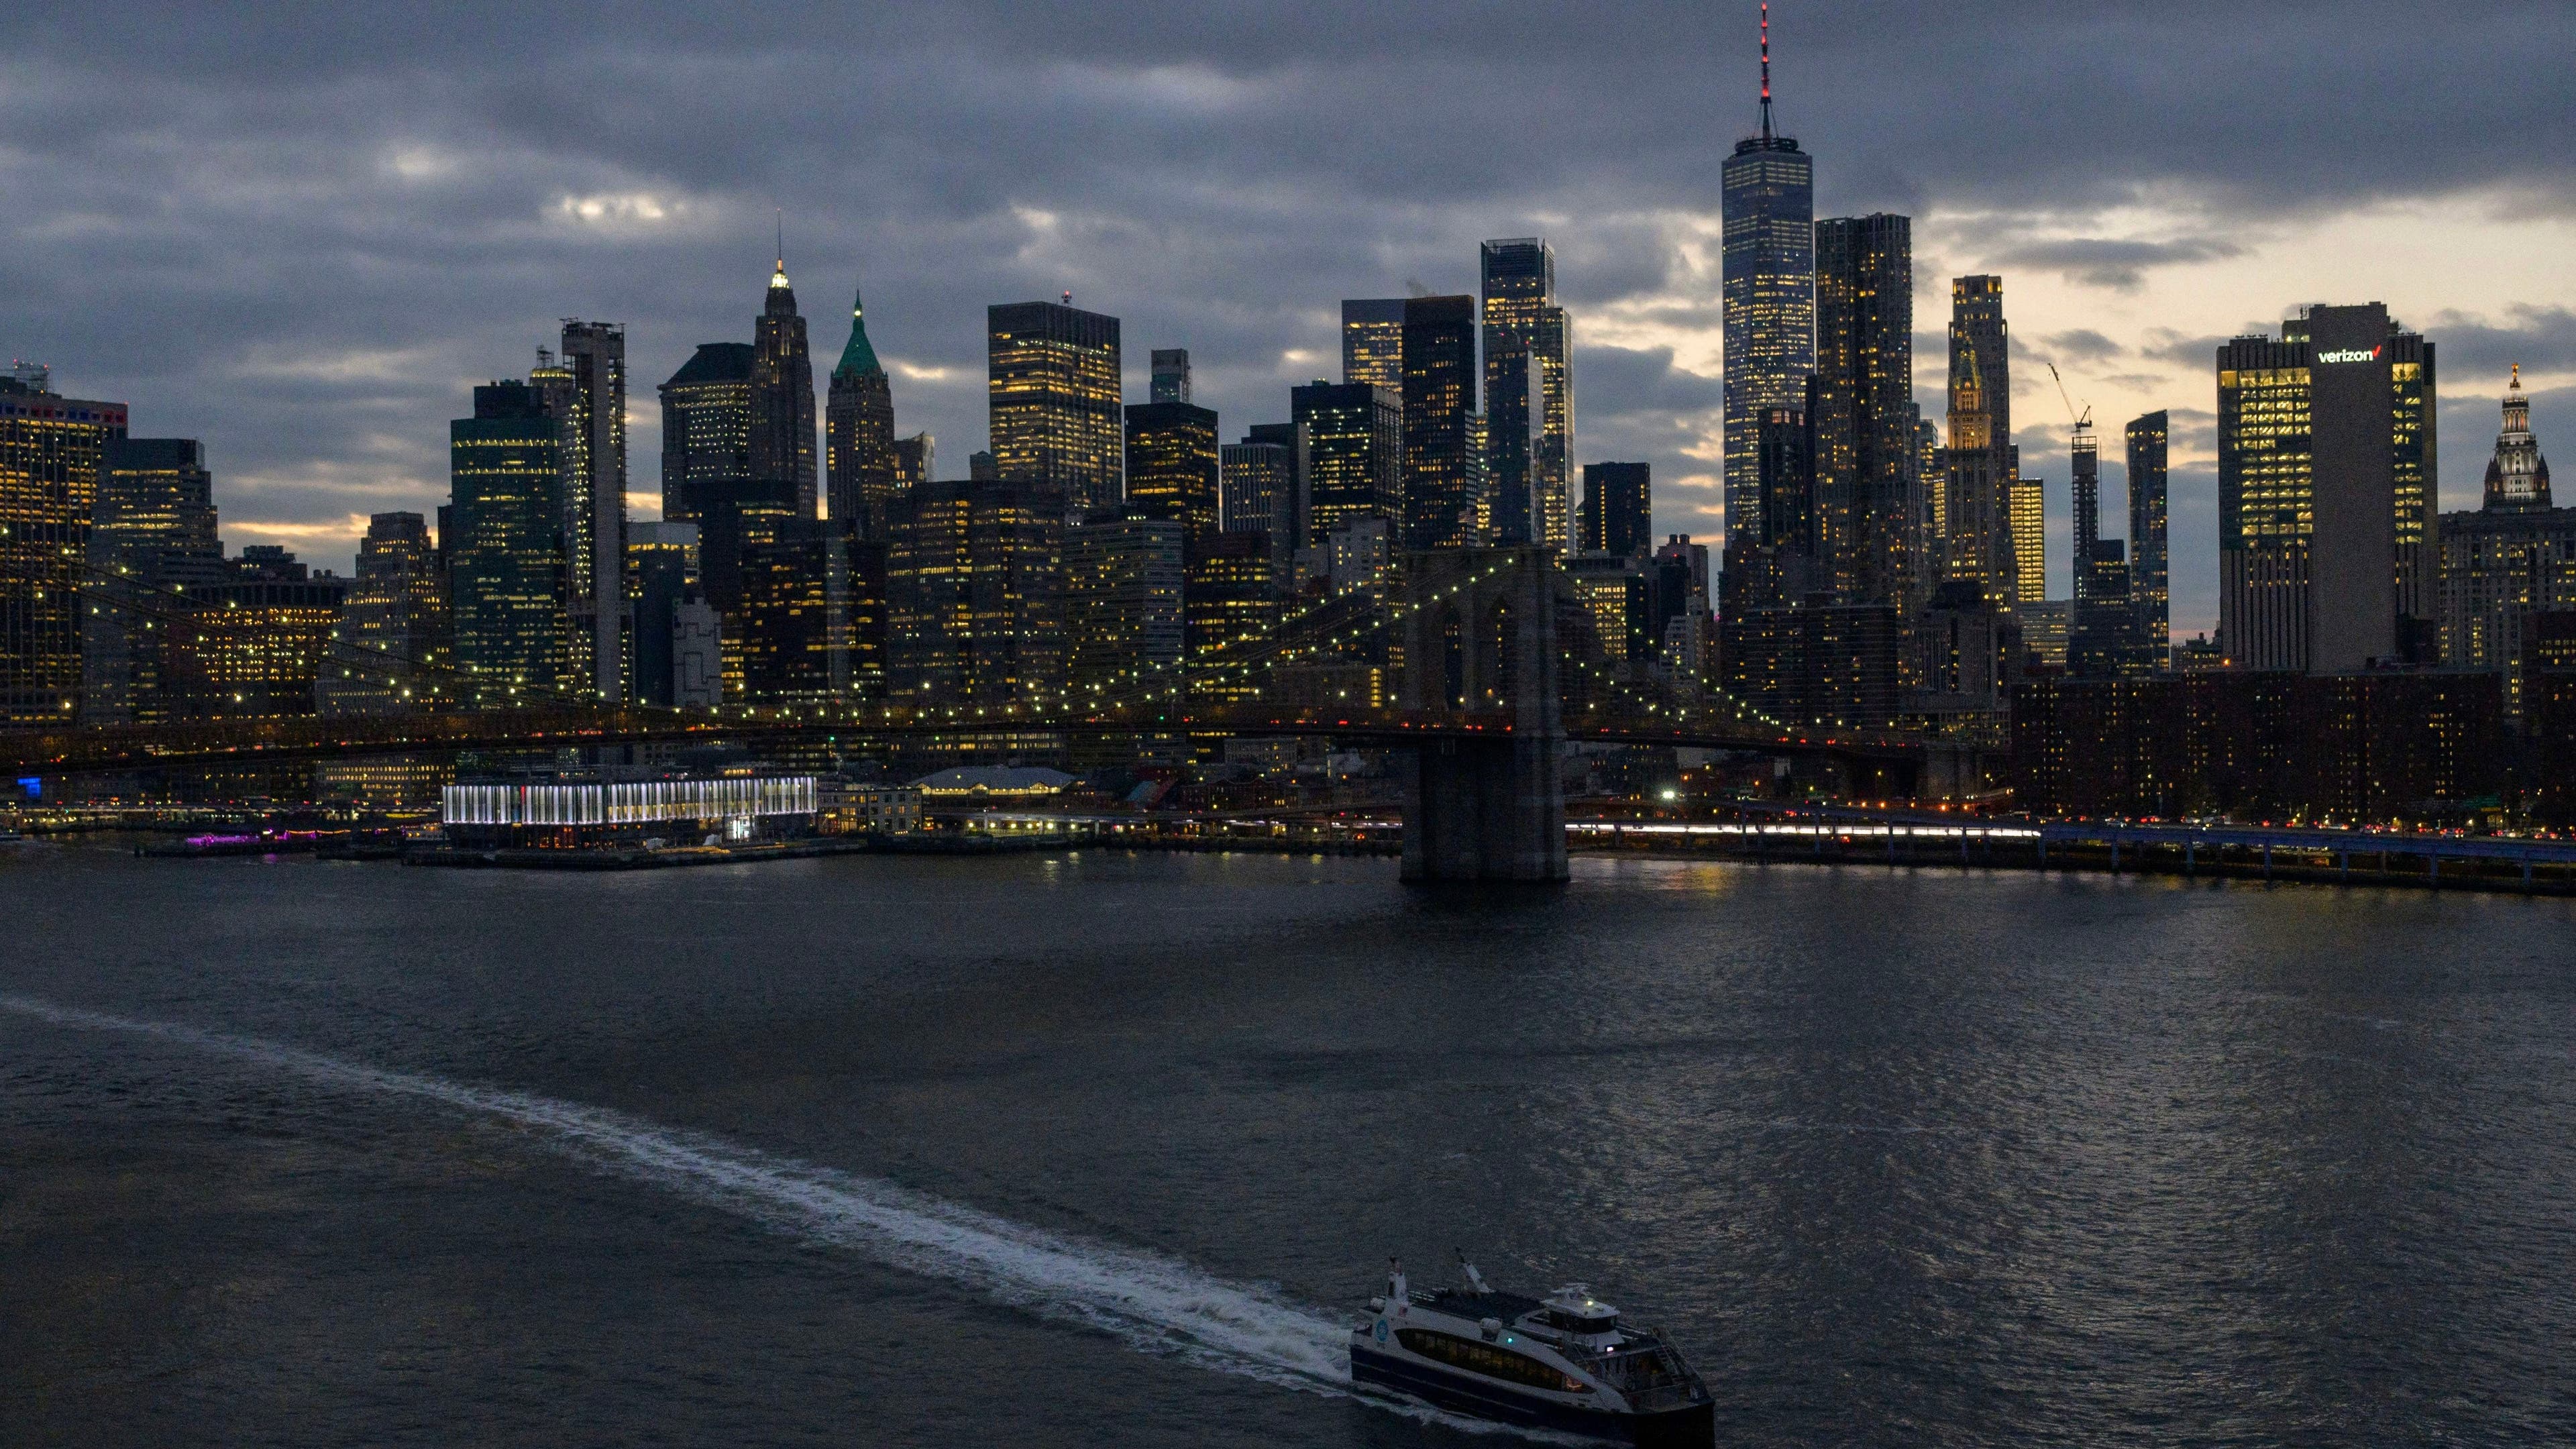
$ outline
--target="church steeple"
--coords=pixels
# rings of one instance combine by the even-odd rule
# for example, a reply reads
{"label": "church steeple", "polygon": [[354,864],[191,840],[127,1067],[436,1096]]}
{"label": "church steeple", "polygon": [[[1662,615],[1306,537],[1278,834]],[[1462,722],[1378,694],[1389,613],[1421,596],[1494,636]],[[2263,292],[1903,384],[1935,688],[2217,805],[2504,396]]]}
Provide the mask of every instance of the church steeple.
{"label": "church steeple", "polygon": [[832,373],[832,377],[857,376],[883,372],[865,329],[863,300],[854,289],[851,332],[839,361]]}

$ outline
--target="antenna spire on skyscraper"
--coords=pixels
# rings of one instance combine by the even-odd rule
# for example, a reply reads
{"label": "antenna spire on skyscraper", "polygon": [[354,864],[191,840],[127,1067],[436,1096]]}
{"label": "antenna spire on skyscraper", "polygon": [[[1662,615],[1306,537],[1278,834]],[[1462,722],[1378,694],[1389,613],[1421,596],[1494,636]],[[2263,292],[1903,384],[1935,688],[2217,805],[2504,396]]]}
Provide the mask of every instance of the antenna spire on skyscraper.
{"label": "antenna spire on skyscraper", "polygon": [[1774,136],[1770,82],[1770,61],[1768,43],[1768,0],[1763,0],[1760,9],[1760,44],[1761,68],[1760,113],[1762,138],[1767,141]]}

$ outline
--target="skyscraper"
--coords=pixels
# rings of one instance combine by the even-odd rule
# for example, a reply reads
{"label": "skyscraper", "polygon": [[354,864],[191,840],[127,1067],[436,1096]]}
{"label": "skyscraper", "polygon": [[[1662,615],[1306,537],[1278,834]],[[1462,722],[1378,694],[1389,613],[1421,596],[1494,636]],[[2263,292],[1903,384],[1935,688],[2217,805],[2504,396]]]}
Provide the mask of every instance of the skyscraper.
{"label": "skyscraper", "polygon": [[1292,389],[1292,417],[1306,430],[1308,453],[1309,533],[1318,544],[1337,526],[1361,516],[1378,516],[1397,523],[1402,519],[1404,435],[1399,394],[1385,386],[1362,383],[1335,384],[1320,380]]}
{"label": "skyscraper", "polygon": [[1069,689],[1075,709],[1095,708],[1177,685],[1184,656],[1184,531],[1182,525],[1131,506],[1098,510],[1065,532],[1064,609]]}
{"label": "skyscraper", "polygon": [[2105,677],[2146,671],[2124,542],[2100,537],[2098,441],[2087,423],[2079,422],[2070,440],[2072,517],[2073,593],[2068,642],[2068,671],[2078,677]]}
{"label": "skyscraper", "polygon": [[451,422],[451,502],[446,516],[456,536],[447,540],[455,663],[476,677],[469,705],[491,706],[551,697],[562,684],[560,581],[564,571],[562,429],[543,392],[521,381],[508,380],[474,388],[474,417]]}
{"label": "skyscraper", "polygon": [[863,300],[854,292],[851,330],[842,353],[829,377],[825,424],[828,515],[861,539],[881,540],[885,535],[887,509],[900,487],[889,381],[865,329]]}
{"label": "skyscraper", "polygon": [[1084,509],[1119,503],[1123,474],[1119,319],[1056,303],[1032,302],[988,307],[988,354],[991,445],[1001,479],[1041,484],[1059,490],[1069,508]]}
{"label": "skyscraper", "polygon": [[1126,502],[1151,517],[1182,523],[1193,558],[1220,529],[1220,469],[1217,413],[1185,402],[1153,402],[1126,407]]}
{"label": "skyscraper", "polygon": [[752,405],[750,460],[752,477],[783,496],[794,518],[811,518],[817,515],[818,482],[815,391],[806,324],[800,313],[781,256],[768,284],[763,312],[756,324],[750,386]]}
{"label": "skyscraper", "polygon": [[753,702],[811,704],[849,699],[854,638],[849,553],[858,542],[844,526],[831,520],[798,517],[773,520],[743,542],[736,621],[745,697]]}
{"label": "skyscraper", "polygon": [[2009,338],[2002,305],[2002,278],[1990,274],[1954,278],[1949,343],[1947,477],[1927,480],[1927,487],[1943,489],[1943,505],[1939,510],[1943,573],[1949,581],[1971,583],[2008,611],[2020,596],[2017,580],[2019,560],[2011,510],[2012,490],[2018,476],[2018,456],[2011,440]]}
{"label": "skyscraper", "polygon": [[1150,401],[1156,403],[1189,403],[1191,383],[1189,354],[1186,349],[1155,349],[1150,352]]}
{"label": "skyscraper", "polygon": [[642,704],[667,707],[684,705],[680,690],[680,650],[690,620],[682,611],[692,603],[705,610],[698,577],[699,531],[695,523],[666,521],[629,525],[629,594],[634,620],[633,678],[635,699]]}
{"label": "skyscraper", "polygon": [[1269,536],[1274,560],[1284,562],[1293,549],[1304,546],[1306,436],[1302,424],[1256,425],[1240,443],[1220,448],[1221,526],[1228,532],[1259,532]]}
{"label": "skyscraper", "polygon": [[894,445],[894,464],[896,487],[900,494],[935,477],[935,438],[926,431],[906,438],[896,439]]}
{"label": "skyscraper", "polygon": [[375,514],[356,552],[355,577],[344,594],[339,620],[330,633],[334,647],[320,668],[319,705],[322,714],[336,716],[400,713],[428,706],[450,693],[444,671],[448,662],[445,578],[423,514],[399,511]]}
{"label": "skyscraper", "polygon": [[1383,387],[1400,397],[1403,384],[1403,330],[1406,299],[1398,298],[1344,300],[1342,306],[1343,383]]}
{"label": "skyscraper", "polygon": [[1485,241],[1481,248],[1485,411],[1495,439],[1491,454],[1497,540],[1534,542],[1562,551],[1570,542],[1573,385],[1570,364],[1570,322],[1554,295],[1554,253],[1542,237]]}
{"label": "skyscraper", "polygon": [[662,424],[662,514],[670,521],[696,521],[712,506],[732,502],[750,480],[751,376],[755,348],[741,343],[720,342],[700,344],[689,361],[659,387]]}
{"label": "skyscraper", "polygon": [[2222,644],[2242,668],[2347,673],[2379,660],[2426,655],[2426,592],[2431,576],[2429,506],[2437,491],[2434,463],[2435,353],[2432,344],[2392,322],[2383,304],[2313,307],[2284,322],[2281,336],[2245,335],[2220,346],[2217,357]]}
{"label": "skyscraper", "polygon": [[82,590],[88,583],[84,568],[106,446],[127,433],[126,405],[69,398],[49,392],[39,370],[29,377],[0,377],[0,725],[62,725],[78,719],[82,686]]}
{"label": "skyscraper", "polygon": [[560,369],[567,384],[556,406],[564,435],[565,569],[564,591],[569,675],[585,680],[601,700],[613,703],[625,698],[626,628],[623,569],[627,477],[625,356],[622,324],[564,320]]}
{"label": "skyscraper", "polygon": [[2012,536],[2016,559],[2015,598],[2017,609],[2045,602],[2047,593],[2044,487],[2042,479],[2018,477],[2018,463],[2010,494]]}
{"label": "skyscraper", "polygon": [[1917,585],[1921,531],[1912,396],[1910,219],[1878,214],[1816,223],[1816,379],[1809,420],[1815,436],[1817,550],[1828,586],[1840,601],[1910,610]]}
{"label": "skyscraper", "polygon": [[[1214,534],[1187,561],[1184,594],[1185,634],[1188,653],[1192,662],[1263,632],[1277,612],[1274,574],[1266,536],[1253,533]],[[1190,681],[1193,694],[1224,699],[1249,698],[1257,691],[1257,682],[1236,670],[1221,680],[1195,674]]]}
{"label": "skyscraper", "polygon": [[87,606],[82,612],[83,720],[94,722],[148,721],[166,717],[161,678],[175,614],[189,611],[191,593],[227,578],[202,446],[194,439],[145,439],[109,438],[102,456],[100,485],[86,551]]}
{"label": "skyscraper", "polygon": [[2485,476],[2482,508],[2442,514],[2439,519],[2439,617],[2443,663],[2455,667],[2502,673],[2508,709],[2523,721],[2538,750],[2548,745],[2532,728],[2534,669],[2559,666],[2540,634],[2564,632],[2576,609],[2576,508],[2553,508],[2548,467],[2531,427],[2530,406],[2515,368],[2502,402],[2501,426]]}
{"label": "skyscraper", "polygon": [[2484,478],[2483,505],[2487,511],[2504,512],[2546,510],[2552,507],[2549,472],[2530,425],[2529,404],[2519,379],[2519,364],[2514,364],[2502,406],[2503,422]]}
{"label": "skyscraper", "polygon": [[1403,540],[1407,548],[1474,546],[1482,541],[1487,501],[1476,487],[1480,473],[1470,441],[1470,422],[1476,390],[1475,298],[1462,295],[1409,298],[1406,302],[1403,332],[1404,381],[1402,420],[1404,441]]}
{"label": "skyscraper", "polygon": [[740,344],[702,344],[688,363],[660,388],[663,401],[665,518],[699,524],[699,575],[705,599],[722,614],[739,611],[742,550],[749,539],[795,515],[794,479],[757,473],[755,441],[761,433],[757,348]]}
{"label": "skyscraper", "polygon": [[1064,516],[1060,493],[1047,484],[1023,480],[966,479],[933,482],[914,489],[898,504],[886,568],[887,674],[892,697],[925,707],[993,710],[1048,707],[1064,691],[1061,574]]}
{"label": "skyscraper", "polygon": [[1626,557],[1646,557],[1652,547],[1650,464],[1643,462],[1604,462],[1585,465],[1580,549]]}
{"label": "skyscraper", "polygon": [[2087,422],[2079,422],[2070,437],[2071,503],[2071,533],[2074,562],[2073,597],[2079,604],[2087,597],[2088,562],[2095,557],[2095,547],[2100,538],[2098,443]]}
{"label": "skyscraper", "polygon": [[2168,414],[2161,409],[2132,420],[2126,427],[2130,592],[2137,619],[2138,644],[2162,667],[2170,648],[2167,490]]}
{"label": "skyscraper", "polygon": [[1775,133],[1771,105],[1766,3],[1762,21],[1762,77],[1759,132],[1740,142],[1721,168],[1724,481],[1727,528],[1759,531],[1759,480],[1752,462],[1758,447],[1759,418],[1765,408],[1803,406],[1804,380],[1817,366],[1816,255],[1812,159],[1791,138]]}

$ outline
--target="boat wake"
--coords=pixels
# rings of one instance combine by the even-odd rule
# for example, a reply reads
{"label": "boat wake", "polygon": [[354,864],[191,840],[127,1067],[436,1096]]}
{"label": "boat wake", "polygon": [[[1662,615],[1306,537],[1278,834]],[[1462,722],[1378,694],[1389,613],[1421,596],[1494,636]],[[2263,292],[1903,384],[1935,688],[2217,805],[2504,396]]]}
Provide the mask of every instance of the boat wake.
{"label": "boat wake", "polygon": [[1055,1234],[875,1179],[797,1161],[707,1135],[552,1098],[370,1066],[258,1039],[0,995],[0,1009],[63,1027],[146,1036],[275,1069],[330,1087],[431,1102],[531,1130],[550,1147],[590,1166],[706,1203],[813,1243],[845,1249],[1043,1316],[1080,1322],[1145,1351],[1295,1389],[1356,1397],[1400,1413],[1471,1431],[1503,1428],[1354,1388],[1348,1374],[1345,1319],[1286,1299],[1267,1287],[1221,1279],[1170,1257]]}

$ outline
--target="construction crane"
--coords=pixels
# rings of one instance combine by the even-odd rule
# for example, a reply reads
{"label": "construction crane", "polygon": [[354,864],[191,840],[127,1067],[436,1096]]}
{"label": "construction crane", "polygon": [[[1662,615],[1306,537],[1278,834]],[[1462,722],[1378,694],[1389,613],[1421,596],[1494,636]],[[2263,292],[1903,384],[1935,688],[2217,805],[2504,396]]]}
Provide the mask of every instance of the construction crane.
{"label": "construction crane", "polygon": [[2088,403],[2080,413],[2071,398],[2056,367],[2051,362],[2045,364],[2050,372],[2072,421],[2074,432],[2079,435],[2091,433],[2092,425],[2091,409]]}

